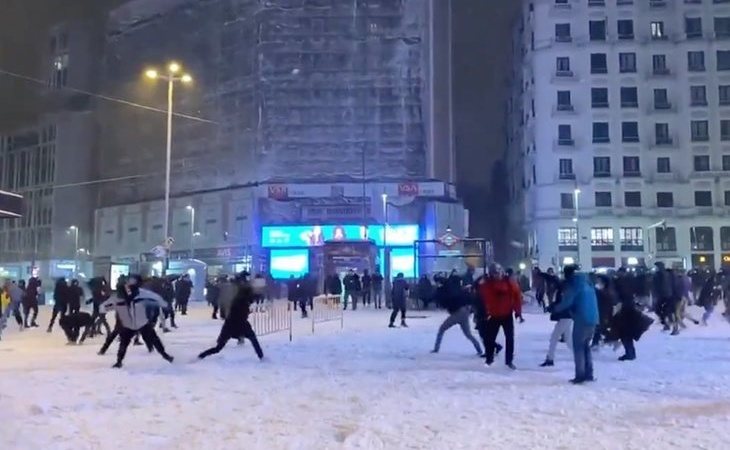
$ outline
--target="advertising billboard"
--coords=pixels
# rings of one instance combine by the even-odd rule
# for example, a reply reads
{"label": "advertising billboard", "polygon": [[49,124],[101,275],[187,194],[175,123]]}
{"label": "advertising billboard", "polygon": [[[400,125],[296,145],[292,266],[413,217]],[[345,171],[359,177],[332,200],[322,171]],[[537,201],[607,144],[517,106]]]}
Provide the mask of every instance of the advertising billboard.
{"label": "advertising billboard", "polygon": [[309,272],[309,251],[306,249],[276,249],[271,251],[270,258],[270,272],[272,277],[276,279],[287,279],[292,276],[299,277]]}
{"label": "advertising billboard", "polygon": [[261,244],[263,248],[311,247],[323,245],[325,241],[330,240],[372,239],[379,246],[384,246],[387,240],[387,246],[412,246],[415,240],[419,238],[419,225],[408,225],[389,225],[386,230],[383,225],[320,225],[266,226],[262,227]]}

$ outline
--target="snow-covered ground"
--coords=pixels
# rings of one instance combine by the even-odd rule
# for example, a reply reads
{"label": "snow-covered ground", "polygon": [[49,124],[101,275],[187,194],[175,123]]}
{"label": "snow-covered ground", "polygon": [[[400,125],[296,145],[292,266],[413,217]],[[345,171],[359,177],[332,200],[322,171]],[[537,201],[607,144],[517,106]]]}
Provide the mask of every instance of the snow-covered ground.
{"label": "snow-covered ground", "polygon": [[[504,368],[502,359],[489,369],[472,354],[473,350],[456,327],[447,334],[440,355],[429,354],[443,312],[413,312],[409,329],[386,329],[387,313],[364,310],[348,312],[342,332],[338,323],[321,325],[313,337],[308,321],[296,319],[293,344],[282,333],[261,338],[269,362],[258,362],[249,344],[239,348],[231,343],[221,354],[192,364],[195,354],[214,343],[220,324],[209,319],[207,310],[196,309],[191,316],[181,318],[179,331],[162,336],[171,353],[178,359],[171,365],[140,347],[130,348],[124,370],[111,370],[116,344],[106,356],[98,356],[99,338],[77,347],[66,346],[60,329],[48,336],[41,328],[20,333],[12,326],[0,343],[0,449],[346,449],[510,449],[514,448],[607,449],[730,449],[730,325],[717,314],[708,328],[692,326],[677,338],[660,333],[656,325],[638,344],[638,361],[621,363],[609,348],[596,354],[596,383],[575,387],[566,382],[572,376],[573,364],[565,347],[559,348],[556,368],[540,369],[552,324],[543,315],[526,315],[527,322],[517,327],[516,373]],[[41,323],[47,324],[48,310],[42,310]]]}

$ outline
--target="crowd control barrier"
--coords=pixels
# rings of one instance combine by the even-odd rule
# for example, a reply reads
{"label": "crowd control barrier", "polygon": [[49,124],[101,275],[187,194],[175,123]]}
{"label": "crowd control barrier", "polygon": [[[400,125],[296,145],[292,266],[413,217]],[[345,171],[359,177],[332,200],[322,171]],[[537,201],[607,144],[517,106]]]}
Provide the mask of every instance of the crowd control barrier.
{"label": "crowd control barrier", "polygon": [[312,322],[312,333],[315,333],[316,324],[328,322],[338,321],[340,322],[341,330],[344,326],[344,315],[341,297],[334,295],[323,295],[313,298],[313,308],[311,312]]}
{"label": "crowd control barrier", "polygon": [[289,340],[292,341],[292,307],[290,302],[286,301],[265,301],[259,304],[251,304],[250,322],[254,330],[258,336],[263,336],[276,333],[283,331],[288,331],[289,335]]}

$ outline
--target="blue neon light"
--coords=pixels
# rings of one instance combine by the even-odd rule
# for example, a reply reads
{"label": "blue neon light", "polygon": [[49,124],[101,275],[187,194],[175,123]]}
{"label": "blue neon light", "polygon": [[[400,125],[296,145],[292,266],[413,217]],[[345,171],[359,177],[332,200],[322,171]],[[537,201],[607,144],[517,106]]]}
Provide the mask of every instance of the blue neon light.
{"label": "blue neon light", "polygon": [[265,248],[300,247],[322,246],[326,240],[360,239],[370,238],[379,246],[383,246],[387,240],[388,246],[412,246],[415,240],[419,238],[419,225],[388,225],[387,234],[382,225],[370,225],[366,227],[359,225],[314,225],[310,226],[262,226],[261,246]]}

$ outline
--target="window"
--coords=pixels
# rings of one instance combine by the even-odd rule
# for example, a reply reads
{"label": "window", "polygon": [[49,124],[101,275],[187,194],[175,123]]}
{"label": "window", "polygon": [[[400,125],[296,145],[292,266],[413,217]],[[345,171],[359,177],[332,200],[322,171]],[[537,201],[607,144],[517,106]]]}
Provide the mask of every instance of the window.
{"label": "window", "polygon": [[589,21],[589,35],[591,41],[606,41],[606,20],[601,20],[599,21]]}
{"label": "window", "polygon": [[677,252],[676,237],[676,233],[675,228],[671,227],[656,227],[655,230],[656,250],[662,252]]}
{"label": "window", "polygon": [[640,158],[637,156],[623,156],[623,168],[624,176],[640,176]]}
{"label": "window", "polygon": [[568,23],[560,23],[555,25],[555,40],[558,42],[570,42],[572,38],[571,37],[571,25]]}
{"label": "window", "polygon": [[696,172],[706,172],[710,170],[710,159],[709,155],[695,155],[693,158],[693,167]]}
{"label": "window", "polygon": [[559,159],[559,179],[575,179],[575,174],[574,176],[573,170],[572,159]]}
{"label": "window", "polygon": [[574,194],[572,193],[561,193],[560,195],[561,205],[561,209],[565,209],[570,210],[574,209]]}
{"label": "window", "polygon": [[620,90],[621,108],[634,108],[638,107],[638,91],[636,87],[621,87]]}
{"label": "window", "polygon": [[719,50],[716,52],[717,62],[717,70],[721,71],[725,71],[730,70],[730,50]]}
{"label": "window", "polygon": [[566,111],[573,110],[573,107],[571,103],[571,91],[557,91],[557,109],[560,111]]}
{"label": "window", "polygon": [[609,126],[608,122],[593,122],[592,126],[593,132],[593,143],[606,143],[610,142],[609,133]]}
{"label": "window", "polygon": [[705,71],[704,51],[688,51],[687,54],[688,67],[688,71],[693,72],[701,72]]}
{"label": "window", "polygon": [[578,239],[577,228],[573,227],[562,227],[558,229],[558,240],[559,248],[563,250],[571,247],[575,248],[578,244]]}
{"label": "window", "polygon": [[700,17],[685,17],[685,31],[687,39],[696,39],[702,37],[702,21]]}
{"label": "window", "polygon": [[638,122],[622,122],[622,142],[639,142]]}
{"label": "window", "polygon": [[673,143],[669,134],[669,123],[655,123],[655,139],[657,145],[667,145]]}
{"label": "window", "polygon": [[619,53],[619,69],[621,73],[635,73],[637,69],[636,68],[636,53]]}
{"label": "window", "polygon": [[694,198],[695,206],[700,207],[712,207],[712,195],[711,191],[694,191]]}
{"label": "window", "polygon": [[707,104],[706,91],[706,87],[702,85],[697,86],[690,86],[690,102],[691,106],[706,106]]}
{"label": "window", "polygon": [[593,159],[594,177],[609,177],[611,174],[611,164],[610,157],[603,156],[599,157],[594,157]]}
{"label": "window", "polygon": [[[724,190],[724,206],[730,206],[730,191],[726,190],[725,192]],[[723,246],[723,250],[727,250],[726,246],[724,244]]]}
{"label": "window", "polygon": [[652,21],[650,27],[651,35],[652,39],[665,39],[666,37],[664,25],[663,21]]}
{"label": "window", "polygon": [[613,229],[608,227],[602,227],[598,228],[591,228],[591,246],[594,247],[613,249],[614,245],[614,236]]}
{"label": "window", "polygon": [[571,125],[562,124],[558,126],[558,141],[560,145],[573,145],[572,132]]}
{"label": "window", "polygon": [[657,207],[664,208],[670,208],[674,206],[673,197],[673,193],[669,192],[657,192],[656,196],[657,202]]}
{"label": "window", "polygon": [[668,157],[660,157],[658,158],[657,159],[657,173],[671,173],[671,165],[670,158]]}
{"label": "window", "polygon": [[608,97],[608,88],[591,88],[591,92],[592,108],[605,108],[609,106]]}
{"label": "window", "polygon": [[65,87],[68,81],[68,75],[69,57],[68,53],[64,53],[60,54],[56,54],[53,58],[51,72],[51,77],[48,84],[53,88],[58,89]]}
{"label": "window", "polygon": [[623,40],[624,39],[630,40],[634,38],[634,30],[633,21],[628,19],[624,20],[618,20],[617,23],[618,38]]}
{"label": "window", "polygon": [[605,53],[592,53],[590,57],[591,73],[594,74],[603,74],[607,73],[607,61]]}
{"label": "window", "polygon": [[703,142],[709,140],[709,128],[708,121],[704,120],[692,120],[691,123],[691,140],[694,142]]}
{"label": "window", "polygon": [[619,231],[620,239],[621,250],[628,251],[632,251],[643,250],[643,229],[639,227],[621,227]]}
{"label": "window", "polygon": [[[730,227],[721,227],[720,229],[721,245],[721,249],[724,251],[730,250]],[[726,191],[725,197],[727,198],[728,197],[727,192],[730,192],[730,191]]]}
{"label": "window", "polygon": [[720,85],[719,88],[719,104],[722,105],[730,105],[730,85]]}
{"label": "window", "polygon": [[725,38],[730,37],[730,17],[714,17],[714,29],[716,38]]}
{"label": "window", "polygon": [[724,141],[730,141],[730,120],[724,119],[720,121],[721,136],[721,140]]}
{"label": "window", "polygon": [[612,207],[612,201],[611,192],[595,192],[595,207]]}
{"label": "window", "polygon": [[556,57],[556,74],[559,76],[567,76],[571,75],[570,62],[570,57]]}
{"label": "window", "polygon": [[624,193],[624,205],[627,207],[641,207],[641,191],[628,191]]}
{"label": "window", "polygon": [[712,251],[714,248],[714,244],[713,227],[690,227],[690,233],[691,249],[695,251]]}
{"label": "window", "polygon": [[656,75],[661,75],[668,74],[669,72],[666,62],[666,55],[652,55],[652,63],[653,73]]}
{"label": "window", "polygon": [[668,99],[668,93],[667,89],[663,88],[653,89],[654,103],[654,109],[669,109],[671,106]]}
{"label": "window", "polygon": [[730,155],[722,155],[722,170],[725,171],[730,171]]}

